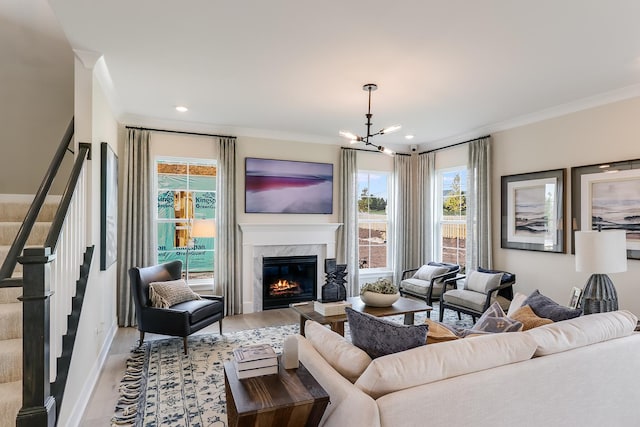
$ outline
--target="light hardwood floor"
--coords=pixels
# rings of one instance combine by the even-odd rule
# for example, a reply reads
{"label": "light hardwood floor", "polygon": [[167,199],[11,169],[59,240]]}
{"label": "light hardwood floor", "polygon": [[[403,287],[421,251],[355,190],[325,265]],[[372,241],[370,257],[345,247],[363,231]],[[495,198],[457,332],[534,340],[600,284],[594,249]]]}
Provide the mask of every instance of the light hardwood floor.
{"label": "light hardwood floor", "polygon": [[[93,427],[110,426],[112,417],[118,397],[118,386],[124,372],[126,361],[132,348],[136,345],[139,338],[139,332],[134,328],[119,328],[113,341],[102,371],[80,424],[81,427]],[[299,323],[299,316],[291,309],[277,309],[254,313],[225,317],[223,321],[223,333],[228,333],[269,326],[277,326]],[[198,334],[209,333],[217,334],[220,326],[216,323],[196,333]],[[145,334],[145,341],[168,338],[167,336],[152,334]]]}

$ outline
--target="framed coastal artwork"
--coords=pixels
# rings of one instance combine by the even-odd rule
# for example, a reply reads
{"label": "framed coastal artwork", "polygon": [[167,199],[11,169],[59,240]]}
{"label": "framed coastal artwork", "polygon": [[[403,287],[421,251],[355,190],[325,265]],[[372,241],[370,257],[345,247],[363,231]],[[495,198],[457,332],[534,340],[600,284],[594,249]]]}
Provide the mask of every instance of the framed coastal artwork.
{"label": "framed coastal artwork", "polygon": [[105,270],[115,262],[117,258],[117,224],[118,202],[118,188],[117,184],[118,174],[118,160],[116,155],[107,142],[101,142],[101,219],[100,223],[101,237],[100,241],[101,247],[100,269]]}
{"label": "framed coastal artwork", "polygon": [[574,233],[577,230],[622,230],[626,231],[627,253],[627,258],[634,259],[640,259],[640,159],[612,162],[576,167],[571,168],[572,190],[571,202],[572,218],[572,254],[573,250]]}
{"label": "framed coastal artwork", "polygon": [[245,213],[309,214],[331,214],[333,210],[333,163],[323,163],[255,158],[245,158]]}
{"label": "framed coastal artwork", "polygon": [[564,237],[565,185],[565,169],[501,176],[501,248],[563,253],[565,249]]}

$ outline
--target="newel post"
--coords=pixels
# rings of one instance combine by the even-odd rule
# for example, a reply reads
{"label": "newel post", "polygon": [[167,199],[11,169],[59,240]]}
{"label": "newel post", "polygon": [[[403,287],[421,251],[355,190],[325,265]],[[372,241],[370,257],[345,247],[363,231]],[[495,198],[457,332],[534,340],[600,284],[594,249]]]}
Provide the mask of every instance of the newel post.
{"label": "newel post", "polygon": [[50,264],[55,258],[48,246],[37,248],[25,248],[22,256],[17,259],[23,266],[23,294],[20,299],[23,303],[23,379],[22,406],[16,418],[16,427],[53,427],[56,423],[56,403],[50,392],[50,372],[49,359],[50,327],[50,298],[52,294],[50,287]]}

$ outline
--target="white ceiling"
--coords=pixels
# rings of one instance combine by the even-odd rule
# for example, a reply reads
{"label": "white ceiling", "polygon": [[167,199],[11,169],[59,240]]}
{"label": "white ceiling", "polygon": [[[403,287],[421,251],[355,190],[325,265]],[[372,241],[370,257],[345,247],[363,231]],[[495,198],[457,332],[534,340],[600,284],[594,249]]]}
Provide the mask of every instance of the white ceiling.
{"label": "white ceiling", "polygon": [[[328,0],[317,2],[294,0],[187,0],[49,0],[73,49],[102,53],[113,84],[114,107],[119,119],[130,125],[170,124],[172,128],[331,143],[344,143],[337,133],[342,128],[363,135],[368,96],[361,86],[372,81],[380,87],[372,96],[373,131],[398,122],[404,126],[398,133],[374,138],[379,144],[419,144],[421,149],[434,148],[539,119],[640,94],[640,0],[546,0],[528,1],[500,0]],[[177,105],[189,106],[187,114],[175,111]],[[408,132],[416,136],[410,143],[403,138]]]}

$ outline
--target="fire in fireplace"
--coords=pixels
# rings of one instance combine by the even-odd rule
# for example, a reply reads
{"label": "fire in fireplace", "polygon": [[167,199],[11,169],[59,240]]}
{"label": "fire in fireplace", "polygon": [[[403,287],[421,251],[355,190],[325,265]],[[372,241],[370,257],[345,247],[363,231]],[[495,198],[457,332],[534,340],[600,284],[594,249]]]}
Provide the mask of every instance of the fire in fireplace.
{"label": "fire in fireplace", "polygon": [[263,310],[286,307],[292,303],[315,300],[317,296],[317,256],[287,256],[283,257],[263,257]]}

